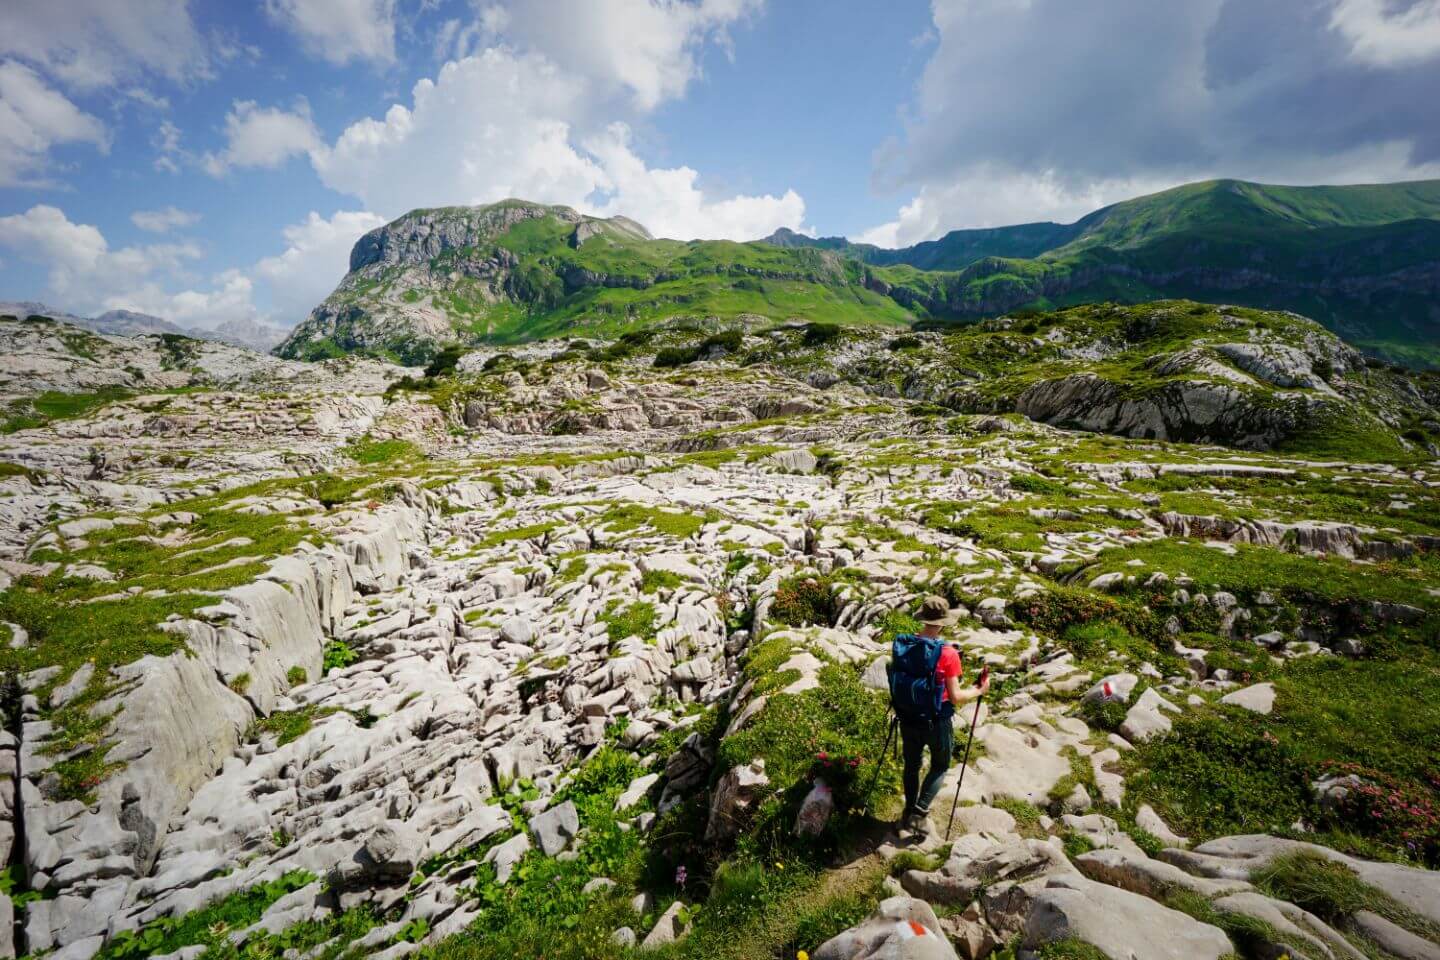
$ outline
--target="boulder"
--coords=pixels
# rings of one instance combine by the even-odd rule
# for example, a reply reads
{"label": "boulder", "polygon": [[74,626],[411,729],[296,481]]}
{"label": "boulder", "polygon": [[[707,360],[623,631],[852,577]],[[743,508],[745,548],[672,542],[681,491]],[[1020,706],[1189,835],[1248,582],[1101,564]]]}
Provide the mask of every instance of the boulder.
{"label": "boulder", "polygon": [[402,821],[385,821],[373,830],[349,860],[338,863],[330,870],[329,880],[332,887],[342,889],[368,885],[382,885],[407,881],[413,873],[420,860],[425,844],[418,832]]}
{"label": "boulder", "polygon": [[1219,960],[1234,951],[1226,934],[1218,928],[1195,920],[1139,894],[1074,875],[1052,876],[1045,890],[1037,896],[1024,926],[1023,947],[1034,950],[1058,941],[1073,939],[1092,945],[1111,960]]}
{"label": "boulder", "polygon": [[1440,960],[1440,947],[1400,927],[1388,920],[1368,910],[1359,910],[1351,919],[1351,923],[1356,930],[1378,945],[1387,953],[1401,960]]}
{"label": "boulder", "polygon": [[813,960],[959,960],[930,905],[922,900],[897,896],[882,901],[873,913],[858,925],[827,941],[812,953]]}
{"label": "boulder", "polygon": [[567,801],[532,818],[529,823],[530,830],[536,839],[544,856],[555,856],[567,847],[579,831],[579,821],[577,808],[572,801]]}
{"label": "boulder", "polygon": [[1312,950],[1314,955],[1325,957],[1340,957],[1344,960],[1365,960],[1365,956],[1349,944],[1343,935],[1334,930],[1317,917],[1291,903],[1271,898],[1254,891],[1242,891],[1214,900],[1214,907],[1220,912],[1248,917],[1262,921],[1279,934],[1274,942],[1265,945],[1275,957],[1284,953],[1291,944]]}
{"label": "boulder", "polygon": [[641,945],[642,949],[649,950],[677,941],[685,935],[686,931],[681,919],[681,913],[684,909],[684,904],[676,900],[662,915],[647,935]]}
{"label": "boulder", "polygon": [[1104,677],[1085,692],[1081,699],[1086,702],[1110,702],[1127,703],[1138,681],[1138,676],[1132,673],[1119,673]]}
{"label": "boulder", "polygon": [[618,813],[638,804],[644,799],[652,787],[660,778],[660,774],[650,773],[641,776],[632,781],[616,800],[614,810]]}
{"label": "boulder", "polygon": [[521,832],[487,852],[483,862],[494,864],[497,882],[503,885],[508,881],[518,863],[531,848],[529,833]]}
{"label": "boulder", "polygon": [[830,788],[823,779],[817,779],[803,801],[797,815],[794,827],[794,831],[797,836],[818,836],[823,832],[834,809],[834,798]]}
{"label": "boulder", "polygon": [[1276,694],[1274,684],[1266,682],[1252,685],[1229,693],[1221,698],[1221,703],[1239,707],[1258,714],[1267,715],[1272,712]]}
{"label": "boulder", "polygon": [[716,786],[711,805],[705,836],[706,842],[722,842],[734,836],[750,813],[761,792],[769,786],[769,779],[764,772],[764,759],[757,759],[748,764],[734,767],[724,775]]}

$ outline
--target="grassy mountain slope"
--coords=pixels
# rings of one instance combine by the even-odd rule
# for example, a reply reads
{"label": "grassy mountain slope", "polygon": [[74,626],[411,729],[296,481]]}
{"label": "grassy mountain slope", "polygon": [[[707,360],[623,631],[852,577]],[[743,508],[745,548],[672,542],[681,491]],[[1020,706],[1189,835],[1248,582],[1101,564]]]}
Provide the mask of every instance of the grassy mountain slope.
{"label": "grassy mountain slope", "polygon": [[902,273],[896,298],[939,319],[974,319],[1026,307],[1047,308],[1104,300],[1138,302],[1165,297],[1184,297],[1305,313],[1376,353],[1432,364],[1440,361],[1440,313],[1433,305],[1440,290],[1440,181],[1355,187],[1275,187],[1227,180],[1188,185],[1105,208],[1079,221],[1075,238],[1030,260],[992,257],[968,263],[952,273]]}
{"label": "grassy mountain slope", "polygon": [[1043,223],[956,232],[900,251],[780,231],[762,242],[656,240],[632,220],[584,217],[573,210],[513,200],[487,206],[416,210],[357,242],[348,276],[278,350],[283,356],[309,359],[359,351],[411,362],[423,361],[448,342],[510,343],[559,335],[608,336],[677,316],[794,319],[860,324],[950,323],[1085,303],[1185,298],[1304,313],[1373,352],[1420,366],[1440,363],[1440,181],[1349,187],[1282,187],[1222,180],[1192,184],[1107,207],[1069,225]]}
{"label": "grassy mountain slope", "polygon": [[755,315],[776,320],[821,316],[845,323],[905,324],[914,318],[902,305],[866,286],[867,267],[834,252],[807,248],[783,249],[768,244],[654,239],[632,221],[586,218],[568,208],[510,201],[485,207],[417,210],[361,239],[352,255],[351,273],[279,349],[283,356],[310,358],[357,351],[386,354],[403,360],[424,360],[444,341],[510,343],[562,334],[608,336],[677,315]]}

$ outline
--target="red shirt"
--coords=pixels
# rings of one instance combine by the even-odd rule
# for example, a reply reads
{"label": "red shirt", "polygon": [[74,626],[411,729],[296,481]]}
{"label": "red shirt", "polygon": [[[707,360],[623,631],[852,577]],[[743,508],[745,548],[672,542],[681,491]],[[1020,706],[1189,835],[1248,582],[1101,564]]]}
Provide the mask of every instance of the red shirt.
{"label": "red shirt", "polygon": [[963,673],[961,659],[954,647],[947,645],[943,649],[937,664],[937,676],[940,681],[942,692],[942,701],[948,702],[948,678],[959,678]]}

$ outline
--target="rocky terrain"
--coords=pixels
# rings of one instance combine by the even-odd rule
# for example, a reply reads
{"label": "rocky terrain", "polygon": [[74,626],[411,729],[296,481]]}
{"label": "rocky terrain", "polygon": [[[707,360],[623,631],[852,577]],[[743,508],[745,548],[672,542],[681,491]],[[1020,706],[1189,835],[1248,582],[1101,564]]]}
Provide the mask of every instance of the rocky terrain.
{"label": "rocky terrain", "polygon": [[[5,686],[0,954],[72,958],[725,957],[1426,958],[1440,952],[1440,657],[1435,383],[1376,365],[1301,317],[1173,302],[1015,317],[944,335],[762,321],[674,323],[617,339],[450,351],[425,371],[352,358],[310,364],[165,337],[110,338],[36,320],[2,322],[11,412],[0,447],[0,660]],[[884,658],[924,593],[944,593],[964,614],[948,635],[997,678],[980,712],[963,789],[956,760],[926,833],[905,842],[890,828],[900,806],[898,763],[885,752]],[[392,247],[361,245],[379,266]]]}
{"label": "rocky terrain", "polygon": [[201,340],[212,340],[262,352],[270,350],[284,340],[285,332],[276,327],[255,320],[237,319],[224,322],[214,329],[186,328],[156,316],[123,309],[112,309],[93,317],[79,317],[34,301],[16,302],[0,301],[0,316],[13,316],[21,319],[32,316],[40,316],[62,321],[95,333],[129,337],[151,334],[173,334]]}

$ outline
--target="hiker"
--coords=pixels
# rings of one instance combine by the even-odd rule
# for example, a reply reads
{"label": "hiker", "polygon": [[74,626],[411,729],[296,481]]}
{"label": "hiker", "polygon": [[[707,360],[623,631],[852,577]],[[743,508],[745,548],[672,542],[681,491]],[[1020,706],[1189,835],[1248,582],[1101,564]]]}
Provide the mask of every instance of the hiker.
{"label": "hiker", "polygon": [[[934,595],[925,597],[919,615],[924,627],[918,635],[903,634],[894,638],[889,669],[891,699],[898,718],[902,745],[905,806],[900,823],[901,831],[921,831],[950,764],[953,748],[952,718],[957,707],[983,696],[989,689],[988,671],[977,686],[962,688],[960,681],[964,668],[957,648],[938,639],[943,628],[955,621],[946,599]],[[930,767],[922,783],[919,775],[926,749],[930,755]]]}

